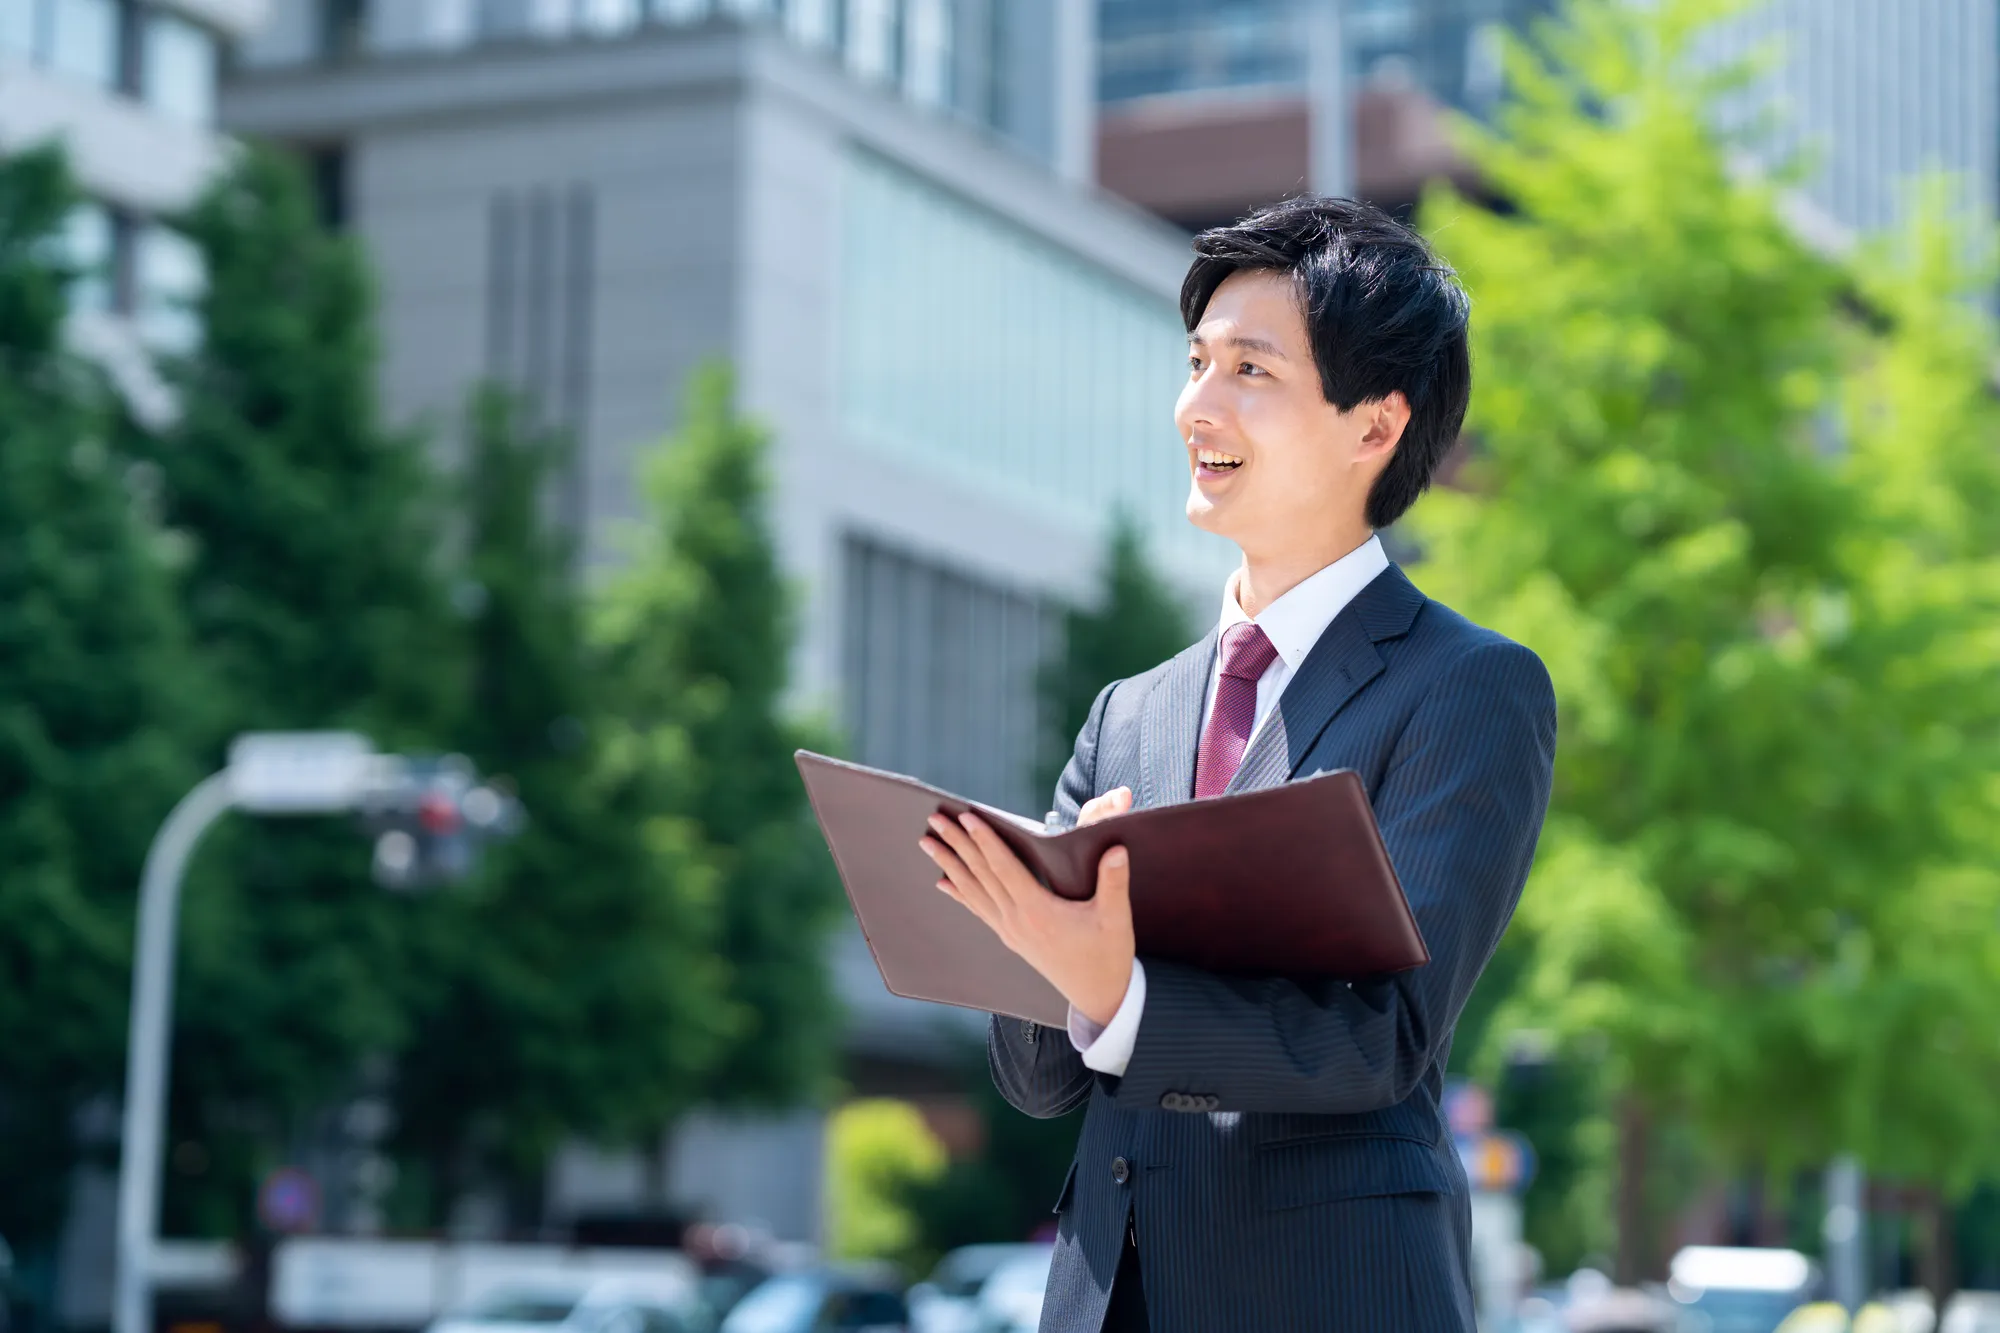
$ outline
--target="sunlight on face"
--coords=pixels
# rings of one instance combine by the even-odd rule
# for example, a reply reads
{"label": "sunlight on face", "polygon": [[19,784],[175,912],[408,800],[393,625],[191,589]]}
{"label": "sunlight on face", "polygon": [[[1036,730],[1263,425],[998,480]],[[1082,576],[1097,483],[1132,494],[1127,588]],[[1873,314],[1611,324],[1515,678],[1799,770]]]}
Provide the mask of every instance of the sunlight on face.
{"label": "sunlight on face", "polygon": [[1186,509],[1190,521],[1235,543],[1251,558],[1325,547],[1339,554],[1366,539],[1365,505],[1369,488],[1387,461],[1387,451],[1366,442],[1374,407],[1366,403],[1344,413],[1325,400],[1291,279],[1282,273],[1248,270],[1233,274],[1218,287],[1190,341],[1190,374],[1176,407],[1176,423],[1187,446],[1191,483]]}

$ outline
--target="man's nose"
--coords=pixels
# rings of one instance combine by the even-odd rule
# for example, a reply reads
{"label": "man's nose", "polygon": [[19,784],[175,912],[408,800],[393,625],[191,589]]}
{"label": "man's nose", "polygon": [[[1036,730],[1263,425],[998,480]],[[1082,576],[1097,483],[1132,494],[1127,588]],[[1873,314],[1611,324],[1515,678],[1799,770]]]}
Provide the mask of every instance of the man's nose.
{"label": "man's nose", "polygon": [[1178,399],[1175,416],[1183,440],[1200,430],[1223,427],[1227,418],[1226,402],[1210,367],[1189,379]]}

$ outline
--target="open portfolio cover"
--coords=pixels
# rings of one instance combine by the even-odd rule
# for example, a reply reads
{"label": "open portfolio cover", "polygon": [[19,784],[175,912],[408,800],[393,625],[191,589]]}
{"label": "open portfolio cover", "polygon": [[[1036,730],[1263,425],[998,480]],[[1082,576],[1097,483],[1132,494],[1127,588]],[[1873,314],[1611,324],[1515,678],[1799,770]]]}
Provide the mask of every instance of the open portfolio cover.
{"label": "open portfolio cover", "polygon": [[1358,774],[1342,769],[1277,787],[1131,812],[1082,827],[1057,831],[900,775],[801,750],[795,756],[813,808],[885,984],[895,994],[1064,1026],[1069,1008],[1062,996],[962,906],[936,888],[937,868],[918,847],[930,815],[978,812],[1051,891],[1076,900],[1094,893],[1098,860],[1112,846],[1124,845],[1131,860],[1133,914],[1138,953],[1228,974],[1359,979],[1406,970],[1428,962],[1428,953],[1389,859]]}

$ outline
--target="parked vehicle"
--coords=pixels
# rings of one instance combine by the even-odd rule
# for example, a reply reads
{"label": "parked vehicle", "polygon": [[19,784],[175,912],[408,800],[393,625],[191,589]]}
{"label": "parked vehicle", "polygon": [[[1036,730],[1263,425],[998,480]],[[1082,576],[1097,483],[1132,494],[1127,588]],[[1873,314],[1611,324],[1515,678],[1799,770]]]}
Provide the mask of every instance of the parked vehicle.
{"label": "parked vehicle", "polygon": [[1053,1246],[1035,1246],[1038,1252],[1014,1257],[998,1267],[980,1288],[977,1303],[979,1333],[1037,1333],[1052,1260]]}
{"label": "parked vehicle", "polygon": [[837,1269],[821,1269],[773,1276],[744,1296],[723,1320],[720,1333],[909,1333],[909,1309],[900,1288],[888,1275]]}
{"label": "parked vehicle", "polygon": [[988,1243],[960,1247],[944,1254],[928,1278],[910,1289],[908,1297],[913,1333],[981,1333],[980,1291],[996,1272],[1025,1257],[1031,1261],[1039,1259],[1045,1285],[1051,1245],[1044,1243]]}
{"label": "parked vehicle", "polygon": [[677,1286],[656,1285],[630,1279],[545,1279],[502,1287],[431,1323],[429,1333],[614,1333],[703,1333],[698,1312],[686,1304],[684,1292]]}
{"label": "parked vehicle", "polygon": [[1678,1251],[1671,1262],[1668,1291],[1683,1313],[1682,1325],[1693,1333],[1775,1333],[1788,1316],[1813,1298],[1817,1277],[1811,1261],[1799,1251],[1773,1248],[1690,1246]]}

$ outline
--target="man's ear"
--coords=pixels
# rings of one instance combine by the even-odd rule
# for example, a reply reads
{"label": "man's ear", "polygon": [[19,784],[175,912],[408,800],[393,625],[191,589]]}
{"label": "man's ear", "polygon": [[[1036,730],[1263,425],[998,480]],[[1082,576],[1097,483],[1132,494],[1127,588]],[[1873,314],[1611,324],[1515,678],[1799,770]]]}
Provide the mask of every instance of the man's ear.
{"label": "man's ear", "polygon": [[1401,390],[1394,390],[1380,400],[1359,405],[1358,409],[1364,416],[1365,429],[1357,448],[1356,461],[1364,464],[1380,460],[1385,465],[1394,451],[1409,423],[1411,411],[1407,398]]}

